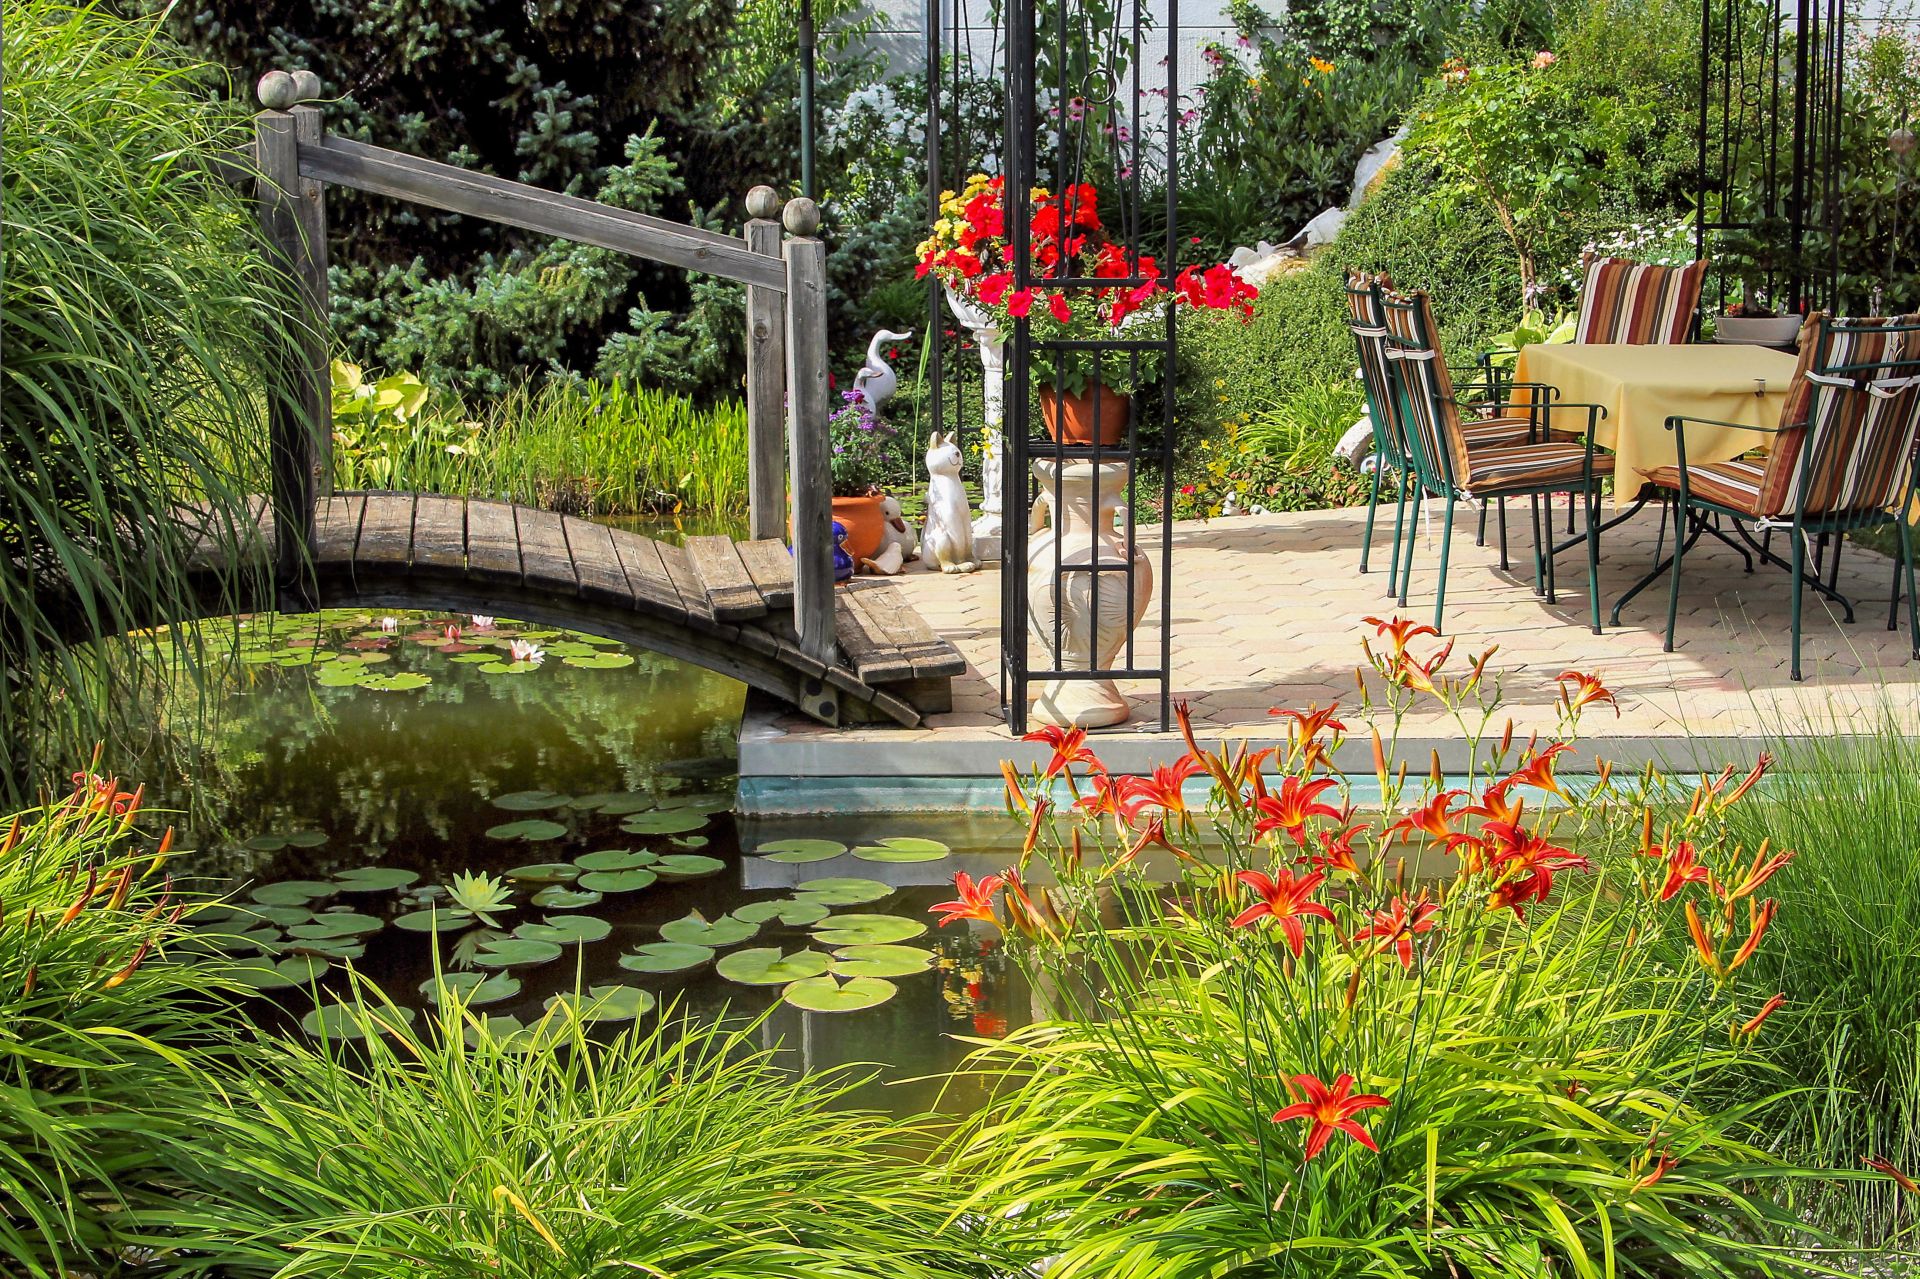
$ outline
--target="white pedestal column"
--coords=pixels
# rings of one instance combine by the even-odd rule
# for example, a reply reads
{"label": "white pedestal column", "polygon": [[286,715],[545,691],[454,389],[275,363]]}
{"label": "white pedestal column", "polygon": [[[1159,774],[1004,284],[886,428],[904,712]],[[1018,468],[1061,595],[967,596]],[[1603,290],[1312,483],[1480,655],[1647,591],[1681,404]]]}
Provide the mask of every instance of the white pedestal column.
{"label": "white pedestal column", "polygon": [[984,374],[983,407],[986,432],[983,451],[981,515],[972,523],[977,553],[983,559],[998,558],[1003,527],[1002,514],[1003,469],[1005,454],[1003,419],[1005,340],[986,310],[947,286],[945,290],[948,307],[960,324],[969,331],[977,350]]}
{"label": "white pedestal column", "polygon": [[[1072,571],[1070,567],[1098,563],[1118,569],[1128,564],[1126,536],[1115,527],[1116,514],[1125,499],[1130,467],[1125,463],[1068,463],[1057,467],[1051,460],[1034,460],[1031,468],[1040,485],[1039,499],[1051,513],[1051,527],[1036,530],[1029,542],[1026,585],[1030,633],[1058,670],[1081,670],[1110,668],[1149,607],[1154,577],[1146,552],[1136,547],[1129,571]],[[1113,681],[1105,679],[1061,680],[1045,682],[1030,713],[1039,722],[1067,727],[1100,727],[1126,722],[1132,707]],[[1056,597],[1058,601],[1059,647],[1055,649]],[[1129,575],[1132,581],[1132,610],[1129,614]]]}

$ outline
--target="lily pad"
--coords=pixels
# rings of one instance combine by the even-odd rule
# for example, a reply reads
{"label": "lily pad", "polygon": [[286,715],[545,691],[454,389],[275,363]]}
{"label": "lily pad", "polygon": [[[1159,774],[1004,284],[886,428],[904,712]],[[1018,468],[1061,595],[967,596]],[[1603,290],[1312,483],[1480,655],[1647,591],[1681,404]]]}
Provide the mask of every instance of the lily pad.
{"label": "lily pad", "polygon": [[621,828],[628,833],[662,835],[681,834],[699,830],[707,824],[704,815],[685,811],[653,810],[633,814],[621,820]]}
{"label": "lily pad", "polygon": [[708,946],[684,942],[663,941],[642,944],[629,954],[622,955],[618,961],[621,967],[632,971],[648,973],[664,973],[684,971],[702,966],[714,958],[715,950]]}
{"label": "lily pad", "polygon": [[524,661],[502,662],[494,659],[478,665],[477,669],[486,675],[519,675],[533,672],[539,669],[541,663],[536,661]]}
{"label": "lily pad", "polygon": [[287,846],[295,848],[314,848],[327,843],[327,835],[319,830],[304,829],[291,832],[284,836]]}
{"label": "lily pad", "polygon": [[514,936],[521,939],[551,942],[561,946],[582,944],[603,939],[609,935],[612,929],[611,923],[603,918],[585,915],[562,915],[545,922],[522,924],[514,930]]}
{"label": "lily pad", "polygon": [[824,902],[793,899],[777,899],[746,904],[730,912],[735,918],[758,924],[776,921],[785,925],[797,927],[806,926],[824,919],[830,912],[830,906]]}
{"label": "lily pad", "polygon": [[710,815],[728,811],[734,806],[730,796],[705,793],[689,793],[682,795],[663,797],[658,804],[663,809],[701,813]]}
{"label": "lily pad", "polygon": [[497,658],[494,653],[484,650],[477,650],[453,655],[447,659],[455,663],[468,664],[497,664]]}
{"label": "lily pad", "polygon": [[589,871],[603,871],[620,870],[652,864],[658,860],[658,855],[648,850],[608,849],[586,853],[575,859],[574,863],[579,869]]}
{"label": "lily pad", "polygon": [[[302,1018],[301,1027],[306,1033],[317,1037],[324,1036],[335,1039],[358,1039],[363,1037],[362,1025],[357,1009],[349,1005],[334,1003],[315,1008]],[[416,1018],[412,1008],[380,1006],[366,1010],[369,1023],[377,1030],[397,1016],[409,1024]]]}
{"label": "lily pad", "polygon": [[520,980],[505,972],[488,974],[470,971],[466,972],[445,972],[421,982],[418,988],[428,1001],[437,1007],[441,1004],[446,991],[460,994],[468,1006],[478,1006],[501,1001],[518,995],[522,988]]}
{"label": "lily pad", "polygon": [[396,890],[412,886],[419,877],[416,871],[396,867],[364,866],[337,873],[335,880],[338,891],[345,893],[364,893]]}
{"label": "lily pad", "polygon": [[392,921],[394,926],[403,930],[418,932],[453,932],[466,929],[475,922],[474,917],[467,911],[442,907],[437,909],[422,909],[397,916]]}
{"label": "lily pad", "polygon": [[566,655],[562,659],[563,664],[573,667],[588,669],[615,669],[633,665],[636,661],[633,656],[625,653],[592,652],[585,654]]}
{"label": "lily pad", "polygon": [[338,885],[316,881],[289,880],[261,885],[252,889],[248,897],[262,905],[275,906],[303,905],[317,899],[334,895]]}
{"label": "lily pad", "polygon": [[250,921],[263,921],[282,928],[309,922],[315,913],[305,905],[293,906],[260,905],[250,913]]}
{"label": "lily pad", "polygon": [[681,918],[662,925],[660,931],[662,940],[713,947],[733,945],[754,937],[759,931],[759,924],[726,915],[711,921],[696,910]]}
{"label": "lily pad", "polygon": [[369,674],[358,661],[351,663],[335,663],[323,668],[314,678],[314,683],[321,687],[332,688],[361,687]]}
{"label": "lily pad", "polygon": [[562,948],[557,942],[516,937],[507,937],[490,941],[478,947],[471,960],[476,966],[491,968],[509,968],[530,967],[549,962],[562,956]]}
{"label": "lily pad", "polygon": [[782,992],[782,999],[789,1004],[810,1012],[831,1013],[851,1012],[873,1007],[890,999],[898,991],[894,983],[874,976],[856,976],[842,983],[832,976],[818,976],[791,982]]}
{"label": "lily pad", "polygon": [[224,968],[223,975],[257,991],[268,991],[292,988],[304,984],[304,980],[282,971],[277,962],[263,958],[255,958],[236,962]]}
{"label": "lily pad", "polygon": [[629,1021],[651,1010],[657,1002],[652,993],[638,987],[623,985],[594,985],[583,995],[572,992],[554,995],[543,1005],[550,1011],[563,1005],[571,1006],[582,1020],[590,1023],[599,1022]]}
{"label": "lily pad", "polygon": [[815,937],[823,945],[836,948],[846,946],[887,944],[906,940],[923,934],[928,926],[920,920],[875,913],[832,914],[815,926]]}
{"label": "lily pad", "polygon": [[802,864],[831,859],[847,852],[847,846],[837,841],[821,839],[798,838],[777,841],[763,845],[755,850],[755,854],[771,861],[790,864]]}
{"label": "lily pad", "polygon": [[675,847],[690,850],[706,847],[710,841],[707,836],[698,834],[683,836],[672,836],[669,841]]}
{"label": "lily pad", "polygon": [[592,655],[597,651],[590,645],[571,640],[562,640],[547,644],[543,650],[549,655],[559,657]]}
{"label": "lily pad", "polygon": [[364,943],[353,937],[294,938],[285,944],[287,950],[297,950],[310,954],[338,960],[360,959],[365,953]]}
{"label": "lily pad", "polygon": [[716,961],[716,972],[724,978],[746,985],[776,985],[823,975],[828,971],[829,957],[821,952],[805,948],[784,956],[778,947],[755,947],[729,953]]}
{"label": "lily pad", "polygon": [[581,890],[560,885],[551,885],[534,894],[531,900],[534,905],[548,910],[574,910],[593,906],[604,899],[601,892]]}
{"label": "lily pad", "polygon": [[583,890],[604,893],[613,893],[634,891],[648,887],[659,878],[651,867],[640,866],[610,871],[593,871],[582,874],[576,882],[576,887]]}
{"label": "lily pad", "polygon": [[307,923],[292,926],[288,930],[290,936],[301,939],[327,939],[364,936],[379,931],[385,924],[377,917],[355,912],[327,912],[315,916]]}
{"label": "lily pad", "polygon": [[946,844],[930,839],[902,837],[881,840],[876,845],[857,847],[852,850],[853,856],[860,860],[878,863],[910,863],[934,861],[947,857],[951,851]]}
{"label": "lily pad", "polygon": [[567,806],[571,800],[568,795],[546,790],[524,790],[506,793],[492,797],[490,801],[495,807],[510,811],[523,812],[540,811]]}
{"label": "lily pad", "polygon": [[523,865],[505,871],[506,878],[528,883],[545,884],[559,884],[569,882],[577,878],[580,868],[572,862],[548,862]]}
{"label": "lily pad", "polygon": [[893,887],[882,882],[864,878],[838,877],[807,880],[796,886],[796,891],[805,897],[830,905],[865,904],[881,900],[895,892]]}
{"label": "lily pad", "polygon": [[331,969],[333,963],[327,957],[310,955],[294,955],[280,960],[274,965],[279,972],[303,986],[324,977]]}
{"label": "lily pad", "polygon": [[657,807],[657,800],[652,795],[641,792],[624,792],[610,796],[605,802],[596,807],[596,811],[609,816],[627,816],[652,809]]}
{"label": "lily pad", "polygon": [[381,692],[411,691],[428,685],[433,682],[430,677],[418,672],[405,671],[386,676],[370,676],[360,681],[360,687]]}
{"label": "lily pad", "polygon": [[712,874],[724,870],[726,863],[718,858],[690,853],[678,853],[659,857],[654,869],[661,875],[673,878],[689,878]]}
{"label": "lily pad", "polygon": [[559,838],[567,834],[567,828],[559,823],[544,819],[524,819],[490,827],[485,833],[489,838],[534,841],[545,841]]}
{"label": "lily pad", "polygon": [[934,961],[932,952],[918,947],[884,944],[851,945],[834,952],[829,971],[840,977],[896,978],[928,970]]}

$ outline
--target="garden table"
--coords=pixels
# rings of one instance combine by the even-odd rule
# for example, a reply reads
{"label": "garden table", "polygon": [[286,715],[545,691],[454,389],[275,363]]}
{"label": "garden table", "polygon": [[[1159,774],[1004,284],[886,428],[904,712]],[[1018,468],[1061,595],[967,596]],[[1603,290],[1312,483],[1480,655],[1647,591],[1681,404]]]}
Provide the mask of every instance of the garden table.
{"label": "garden table", "polygon": [[[1677,415],[1772,429],[1778,424],[1796,364],[1796,356],[1763,347],[1725,344],[1651,345],[1597,344],[1534,344],[1519,350],[1515,380],[1557,387],[1564,402],[1602,404],[1608,411],[1595,430],[1597,442],[1617,454],[1614,503],[1631,500],[1642,486],[1633,481],[1643,473],[1678,461],[1674,434],[1666,429],[1667,417]],[[1690,424],[1687,431],[1688,460],[1692,463],[1729,460],[1770,443],[1771,436],[1761,431]]]}

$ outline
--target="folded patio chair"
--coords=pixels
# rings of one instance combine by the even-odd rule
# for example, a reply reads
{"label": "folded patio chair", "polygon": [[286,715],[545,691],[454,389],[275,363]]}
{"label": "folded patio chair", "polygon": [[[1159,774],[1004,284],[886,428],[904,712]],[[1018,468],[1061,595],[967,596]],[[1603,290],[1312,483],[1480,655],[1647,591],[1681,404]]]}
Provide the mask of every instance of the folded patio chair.
{"label": "folded patio chair", "polygon": [[[1374,438],[1376,461],[1370,493],[1359,571],[1367,574],[1384,470],[1393,471],[1396,511],[1393,551],[1389,575],[1389,594],[1395,593],[1408,489],[1415,479],[1405,431],[1388,366],[1388,335],[1382,298],[1393,288],[1388,275],[1349,272],[1346,286],[1350,329],[1355,341],[1366,404]],[[1531,417],[1495,414],[1489,417],[1463,420],[1461,430],[1469,450],[1528,442],[1533,425]],[[1505,506],[1501,508],[1502,567],[1506,567]],[[1479,532],[1484,541],[1485,509],[1483,505]],[[1477,383],[1466,389],[1483,391],[1487,388]],[[1540,387],[1533,390],[1551,395],[1551,388]]]}
{"label": "folded patio chair", "polygon": [[[1915,616],[1913,536],[1901,515],[1920,493],[1914,462],[1920,443],[1920,313],[1895,319],[1837,319],[1816,313],[1802,329],[1799,361],[1767,456],[1701,464],[1686,461],[1686,424],[1734,425],[1675,415],[1666,424],[1676,435],[1677,463],[1643,473],[1667,494],[1673,509],[1675,548],[1627,598],[1672,565],[1665,650],[1673,651],[1683,556],[1702,533],[1708,514],[1724,515],[1764,561],[1789,571],[1792,581],[1792,680],[1801,680],[1802,597],[1805,585],[1841,604],[1847,621],[1854,620],[1850,601],[1806,568],[1809,539],[1892,523],[1899,525],[1899,571],[1905,578],[1915,657],[1920,659],[1920,616]],[[1747,523],[1755,530],[1790,533],[1790,563],[1753,539]]]}
{"label": "folded patio chair", "polygon": [[[1597,534],[1599,486],[1613,471],[1613,456],[1596,452],[1593,428],[1606,412],[1600,405],[1562,403],[1552,394],[1529,395],[1527,401],[1480,405],[1529,423],[1529,435],[1525,441],[1469,447],[1459,399],[1439,345],[1428,295],[1417,291],[1406,295],[1383,294],[1382,305],[1388,331],[1387,356],[1394,389],[1405,423],[1410,456],[1420,492],[1446,499],[1434,620],[1436,629],[1442,626],[1455,503],[1527,495],[1533,504],[1536,590],[1553,600],[1551,529],[1542,530],[1539,498],[1562,492],[1583,496],[1586,505],[1590,601],[1595,633],[1600,629],[1597,577]],[[1577,440],[1562,432],[1550,439],[1558,413],[1583,410],[1586,430]],[[1410,522],[1401,567],[1400,602],[1405,603],[1410,583],[1414,523]]]}

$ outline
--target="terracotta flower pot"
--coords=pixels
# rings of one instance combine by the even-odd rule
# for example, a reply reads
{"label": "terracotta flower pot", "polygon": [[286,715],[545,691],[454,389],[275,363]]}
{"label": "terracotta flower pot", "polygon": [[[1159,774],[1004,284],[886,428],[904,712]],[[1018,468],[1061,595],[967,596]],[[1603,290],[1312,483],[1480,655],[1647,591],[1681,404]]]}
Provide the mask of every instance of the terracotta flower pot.
{"label": "terracotta flower pot", "polygon": [[844,548],[857,564],[861,559],[873,556],[880,549],[885,525],[880,496],[836,497],[832,498],[832,518],[840,522],[847,531]]}
{"label": "terracotta flower pot", "polygon": [[1079,393],[1062,394],[1051,386],[1041,386],[1039,393],[1042,413],[1050,438],[1071,445],[1090,445],[1094,443],[1096,394],[1098,398],[1099,444],[1104,448],[1115,447],[1125,439],[1131,412],[1131,397],[1101,385]]}

